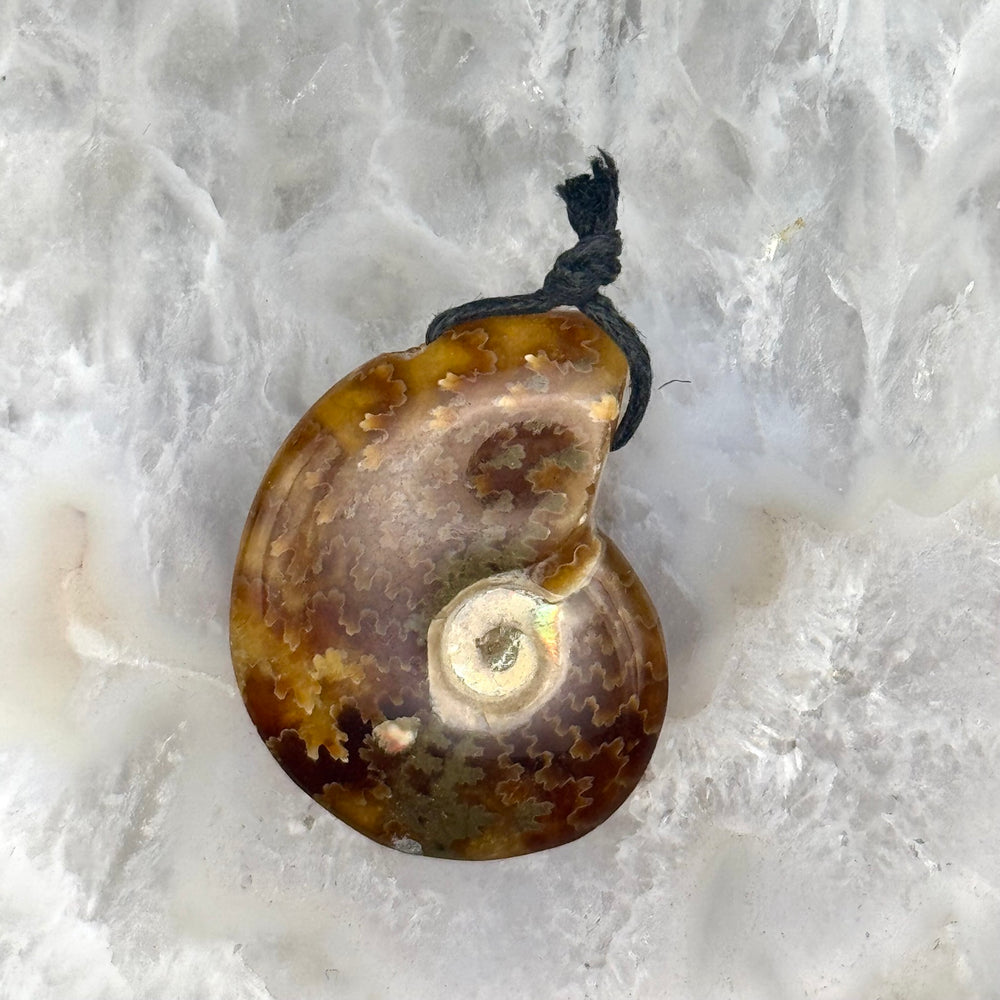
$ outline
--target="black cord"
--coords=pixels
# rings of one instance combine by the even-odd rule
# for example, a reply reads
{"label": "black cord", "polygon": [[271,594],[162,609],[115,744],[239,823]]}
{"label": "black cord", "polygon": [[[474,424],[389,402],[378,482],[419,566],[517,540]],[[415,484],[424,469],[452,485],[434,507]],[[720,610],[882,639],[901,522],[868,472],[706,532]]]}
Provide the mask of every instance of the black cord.
{"label": "black cord", "polygon": [[493,316],[506,316],[543,312],[564,305],[576,307],[608,333],[627,357],[630,376],[629,399],[614,435],[612,449],[619,449],[631,439],[643,418],[651,393],[651,366],[648,352],[638,332],[598,290],[616,279],[620,271],[621,235],[617,229],[618,173],[614,159],[602,149],[599,156],[590,160],[591,173],[569,178],[555,189],[565,203],[569,221],[578,237],[578,243],[558,256],[539,290],[523,295],[479,299],[442,312],[433,319],[427,331],[426,342],[431,342],[456,325]]}

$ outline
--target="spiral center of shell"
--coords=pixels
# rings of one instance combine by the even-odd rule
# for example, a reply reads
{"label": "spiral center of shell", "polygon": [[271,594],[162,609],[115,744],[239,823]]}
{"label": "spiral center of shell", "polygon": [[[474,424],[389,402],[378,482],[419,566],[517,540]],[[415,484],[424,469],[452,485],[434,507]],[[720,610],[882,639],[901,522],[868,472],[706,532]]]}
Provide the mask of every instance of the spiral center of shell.
{"label": "spiral center of shell", "polygon": [[509,625],[498,625],[476,640],[475,644],[485,664],[495,672],[506,671],[514,666],[519,655],[524,634],[515,626]]}
{"label": "spiral center of shell", "polygon": [[501,576],[480,581],[463,591],[432,621],[428,634],[429,680],[433,705],[438,715],[448,723],[465,728],[504,728],[515,725],[556,687],[563,674],[562,651],[558,605],[548,600],[545,593],[525,580]]}

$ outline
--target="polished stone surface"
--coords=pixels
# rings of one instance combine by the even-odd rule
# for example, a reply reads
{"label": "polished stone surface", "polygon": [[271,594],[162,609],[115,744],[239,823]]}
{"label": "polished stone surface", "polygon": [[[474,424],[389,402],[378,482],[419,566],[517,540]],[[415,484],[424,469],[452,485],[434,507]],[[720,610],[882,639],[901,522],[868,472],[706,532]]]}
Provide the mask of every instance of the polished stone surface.
{"label": "polished stone surface", "polygon": [[234,577],[230,643],[239,686],[257,730],[281,765],[315,800],[370,838],[408,852],[469,860],[510,857],[568,843],[596,827],[623,803],[646,768],[662,724],[667,694],[666,654],[655,608],[621,553],[593,528],[593,503],[626,386],[626,359],[603,332],[575,310],[466,323],[424,348],[376,357],[333,387],[303,417],[270,464],[248,518]]}

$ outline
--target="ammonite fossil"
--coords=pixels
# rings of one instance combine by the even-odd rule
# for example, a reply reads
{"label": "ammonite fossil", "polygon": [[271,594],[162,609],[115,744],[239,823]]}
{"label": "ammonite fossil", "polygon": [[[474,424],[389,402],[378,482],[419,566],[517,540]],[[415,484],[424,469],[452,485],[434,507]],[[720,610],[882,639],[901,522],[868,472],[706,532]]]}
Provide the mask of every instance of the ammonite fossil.
{"label": "ammonite fossil", "polygon": [[449,858],[492,860],[565,844],[593,829],[624,802],[649,762],[667,705],[667,663],[656,610],[623,556],[593,525],[594,494],[620,415],[630,370],[625,355],[602,328],[574,308],[486,318],[455,324],[423,348],[374,358],[328,391],[303,417],[274,458],[250,511],[234,575],[230,642],[240,691],[261,737],[288,774],[321,805],[368,837],[399,850]]}

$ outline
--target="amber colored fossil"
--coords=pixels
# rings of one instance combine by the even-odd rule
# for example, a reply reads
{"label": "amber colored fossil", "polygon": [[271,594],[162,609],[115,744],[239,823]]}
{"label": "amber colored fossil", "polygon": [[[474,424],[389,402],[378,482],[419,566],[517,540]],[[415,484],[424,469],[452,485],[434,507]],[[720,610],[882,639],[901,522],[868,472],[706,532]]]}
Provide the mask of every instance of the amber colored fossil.
{"label": "amber colored fossil", "polygon": [[231,649],[239,687],[259,735],[288,774],[319,803],[366,836],[399,850],[456,859],[494,859],[538,851],[574,840],[597,826],[626,800],[650,760],[666,709],[667,662],[656,611],[623,555],[592,525],[592,505],[628,378],[625,357],[601,329],[577,311],[488,319],[459,326],[427,346],[374,358],[328,391],[297,424],[268,469],[248,517],[236,566],[231,608]]}

